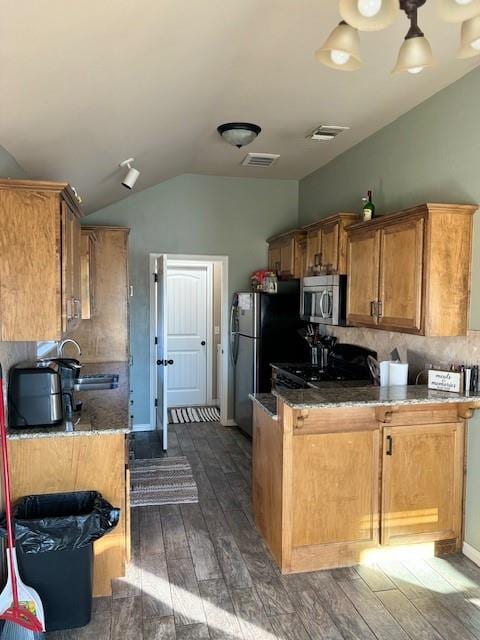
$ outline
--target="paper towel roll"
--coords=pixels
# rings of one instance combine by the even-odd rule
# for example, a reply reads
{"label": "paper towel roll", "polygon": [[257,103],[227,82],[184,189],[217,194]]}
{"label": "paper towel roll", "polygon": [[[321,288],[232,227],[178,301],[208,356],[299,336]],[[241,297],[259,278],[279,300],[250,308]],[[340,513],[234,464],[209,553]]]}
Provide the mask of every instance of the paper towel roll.
{"label": "paper towel roll", "polygon": [[389,386],[404,386],[408,384],[408,363],[389,362]]}
{"label": "paper towel roll", "polygon": [[380,375],[380,386],[384,387],[389,385],[389,369],[391,362],[392,361],[382,361],[379,363]]}

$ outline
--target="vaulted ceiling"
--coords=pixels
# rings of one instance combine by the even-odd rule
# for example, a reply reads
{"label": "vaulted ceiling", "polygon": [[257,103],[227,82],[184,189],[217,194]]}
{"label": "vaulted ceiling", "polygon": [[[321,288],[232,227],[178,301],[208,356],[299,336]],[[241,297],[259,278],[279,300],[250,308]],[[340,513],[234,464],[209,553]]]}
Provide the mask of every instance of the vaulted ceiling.
{"label": "vaulted ceiling", "polygon": [[[431,0],[420,11],[420,23],[432,45],[439,64],[417,76],[390,74],[408,25],[404,16],[384,32],[361,34],[364,67],[352,74],[333,71],[316,63],[313,54],[339,20],[336,0],[84,0],[75,3],[62,0],[6,0],[2,5],[0,25],[0,141],[32,177],[69,180],[81,194],[88,212],[130,195],[120,184],[119,161],[133,155],[141,174],[136,189],[143,189],[182,173],[300,179],[474,68],[479,60],[456,61],[460,27],[443,23],[437,18],[435,2]],[[257,141],[240,151],[224,143],[215,131],[218,124],[234,120],[257,122],[263,130]],[[321,144],[305,139],[307,132],[320,123],[347,125],[352,128],[330,144]],[[247,151],[278,153],[281,159],[270,169],[245,168],[240,165]]]}

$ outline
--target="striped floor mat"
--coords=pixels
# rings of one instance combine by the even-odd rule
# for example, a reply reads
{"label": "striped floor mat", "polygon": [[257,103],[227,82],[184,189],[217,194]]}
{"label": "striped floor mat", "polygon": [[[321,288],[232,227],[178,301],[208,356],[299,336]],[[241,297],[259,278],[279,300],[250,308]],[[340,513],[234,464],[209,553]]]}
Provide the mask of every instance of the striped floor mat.
{"label": "striped floor mat", "polygon": [[172,408],[168,410],[169,424],[193,423],[210,422],[218,422],[220,419],[220,410],[216,407],[184,407],[180,408]]}
{"label": "striped floor mat", "polygon": [[139,507],[159,505],[193,503],[198,502],[198,490],[193,476],[191,466],[185,456],[152,459],[143,459],[131,461],[130,465],[131,479],[131,492],[130,497],[131,507]]}

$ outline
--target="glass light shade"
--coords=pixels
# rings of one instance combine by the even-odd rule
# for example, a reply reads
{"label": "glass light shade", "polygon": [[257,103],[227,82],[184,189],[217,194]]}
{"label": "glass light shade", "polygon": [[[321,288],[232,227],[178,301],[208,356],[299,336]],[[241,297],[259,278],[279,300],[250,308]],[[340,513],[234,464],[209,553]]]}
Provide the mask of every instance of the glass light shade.
{"label": "glass light shade", "polygon": [[392,73],[409,72],[413,74],[418,73],[427,67],[431,67],[434,63],[433,53],[430,44],[424,36],[405,39],[400,49],[396,65]]}
{"label": "glass light shade", "polygon": [[332,32],[322,47],[315,52],[315,57],[317,61],[333,69],[348,71],[354,71],[361,67],[360,44],[360,40],[358,32],[348,24],[340,23]]}
{"label": "glass light shade", "polygon": [[249,123],[234,122],[220,125],[217,130],[224,140],[233,146],[240,148],[249,144],[257,137],[261,130],[261,128],[257,125]]}
{"label": "glass light shade", "polygon": [[456,57],[464,59],[480,55],[480,15],[478,15],[462,23],[461,34],[461,47]]}
{"label": "glass light shade", "polygon": [[456,0],[438,0],[439,13],[442,20],[452,23],[458,23],[466,21],[480,14],[480,0],[471,0],[467,5]]}
{"label": "glass light shade", "polygon": [[361,31],[374,31],[381,30],[391,25],[395,20],[399,14],[400,6],[399,0],[382,0],[380,9],[370,16],[364,14],[373,13],[368,8],[375,9],[375,4],[361,4],[361,0],[340,0],[339,5],[339,10],[342,18],[351,26]]}

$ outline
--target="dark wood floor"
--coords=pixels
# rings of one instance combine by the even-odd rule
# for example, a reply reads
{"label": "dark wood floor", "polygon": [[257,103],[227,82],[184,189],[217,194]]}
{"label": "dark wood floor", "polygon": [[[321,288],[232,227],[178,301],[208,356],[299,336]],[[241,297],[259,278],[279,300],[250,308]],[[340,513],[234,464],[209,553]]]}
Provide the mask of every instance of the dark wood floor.
{"label": "dark wood floor", "polygon": [[[200,504],[133,509],[133,560],[124,579],[115,582],[113,597],[95,600],[93,621],[89,626],[81,630],[48,634],[51,640],[261,640],[328,640],[469,640],[480,639],[480,569],[463,556],[425,561],[392,562],[374,567],[361,567],[287,576],[282,576],[274,564],[253,523],[250,505],[250,478],[251,444],[239,431],[212,424],[172,425],[169,455],[186,455],[191,463],[199,489]],[[163,454],[155,434],[135,434],[135,453],[138,458],[158,457]]]}

